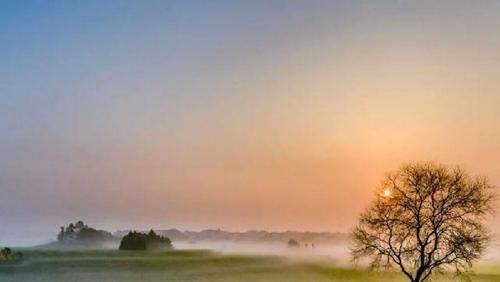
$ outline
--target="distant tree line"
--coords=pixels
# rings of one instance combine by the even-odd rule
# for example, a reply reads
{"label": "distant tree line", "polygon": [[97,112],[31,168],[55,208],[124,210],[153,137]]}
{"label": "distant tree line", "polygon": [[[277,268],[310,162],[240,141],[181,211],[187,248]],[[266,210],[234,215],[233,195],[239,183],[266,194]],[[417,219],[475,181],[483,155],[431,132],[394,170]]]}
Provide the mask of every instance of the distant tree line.
{"label": "distant tree line", "polygon": [[[346,233],[330,232],[299,232],[295,231],[277,232],[271,232],[263,230],[253,230],[242,232],[234,232],[217,229],[210,229],[199,231],[183,231],[176,229],[170,229],[158,230],[158,229],[154,231],[160,235],[168,237],[175,242],[179,241],[190,242],[213,241],[249,242],[254,242],[285,243],[292,238],[299,242],[303,242],[323,244],[340,244],[350,242],[350,235]],[[114,235],[120,238],[128,234],[130,230],[121,230],[114,233]]]}

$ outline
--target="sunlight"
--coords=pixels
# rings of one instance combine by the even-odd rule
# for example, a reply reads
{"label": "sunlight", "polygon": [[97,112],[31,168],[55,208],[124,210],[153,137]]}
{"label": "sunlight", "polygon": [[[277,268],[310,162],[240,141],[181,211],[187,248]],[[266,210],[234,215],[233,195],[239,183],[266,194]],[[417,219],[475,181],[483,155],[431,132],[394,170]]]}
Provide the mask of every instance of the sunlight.
{"label": "sunlight", "polygon": [[390,189],[386,188],[385,190],[384,188],[383,195],[383,196],[387,198],[391,196],[391,192]]}

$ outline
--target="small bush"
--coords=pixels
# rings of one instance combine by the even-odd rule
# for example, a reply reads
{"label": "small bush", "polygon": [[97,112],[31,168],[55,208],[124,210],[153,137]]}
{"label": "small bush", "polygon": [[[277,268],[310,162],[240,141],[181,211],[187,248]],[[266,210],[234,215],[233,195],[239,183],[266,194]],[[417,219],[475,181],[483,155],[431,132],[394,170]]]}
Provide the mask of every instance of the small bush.
{"label": "small bush", "polygon": [[10,262],[17,261],[21,259],[22,259],[22,253],[18,252],[19,253],[14,253],[10,248],[6,247],[0,251],[0,263],[3,262]]}

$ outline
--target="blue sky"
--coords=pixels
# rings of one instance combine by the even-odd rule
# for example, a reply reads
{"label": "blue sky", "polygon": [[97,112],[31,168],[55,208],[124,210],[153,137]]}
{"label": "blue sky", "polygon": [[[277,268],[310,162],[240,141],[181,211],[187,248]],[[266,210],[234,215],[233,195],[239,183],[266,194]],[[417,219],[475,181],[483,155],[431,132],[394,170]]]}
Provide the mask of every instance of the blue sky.
{"label": "blue sky", "polygon": [[[498,76],[500,72],[500,2],[492,1],[278,1],[107,1],[0,1],[0,222],[15,231],[0,235],[0,243],[27,243],[44,231],[44,241],[63,224],[80,219],[102,228],[223,228],[236,230],[259,229],[348,230],[370,199],[382,175],[404,162],[429,159],[452,165],[459,164],[475,174],[487,176],[496,186],[500,181],[498,160],[499,116]],[[30,239],[18,241],[22,232]]]}

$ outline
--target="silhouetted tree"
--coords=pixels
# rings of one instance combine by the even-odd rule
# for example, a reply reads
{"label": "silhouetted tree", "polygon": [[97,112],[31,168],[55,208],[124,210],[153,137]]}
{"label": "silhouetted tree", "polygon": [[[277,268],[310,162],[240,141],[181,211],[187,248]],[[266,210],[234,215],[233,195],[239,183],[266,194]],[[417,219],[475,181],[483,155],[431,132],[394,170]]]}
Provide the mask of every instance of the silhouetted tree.
{"label": "silhouetted tree", "polygon": [[57,237],[58,243],[63,245],[70,246],[78,247],[99,246],[114,240],[113,235],[109,232],[102,230],[97,230],[86,225],[80,220],[74,224],[70,223],[67,227],[61,227],[59,233]]}
{"label": "silhouetted tree", "polygon": [[135,232],[130,232],[125,236],[123,237],[120,243],[119,250],[146,250],[146,242],[144,234],[142,234]]}
{"label": "silhouetted tree", "polygon": [[366,256],[372,258],[372,267],[398,267],[410,281],[420,282],[425,280],[434,272],[453,267],[459,274],[472,266],[472,262],[480,257],[489,239],[484,224],[484,215],[491,211],[495,192],[484,178],[471,178],[460,168],[452,169],[431,163],[419,163],[404,166],[397,172],[387,175],[373,204],[362,214],[358,225],[352,233],[355,245],[352,251],[355,260]]}
{"label": "silhouetted tree", "polygon": [[157,237],[157,235],[152,228],[148,233],[147,236],[148,234],[148,238],[153,238]]}
{"label": "silhouetted tree", "polygon": [[60,232],[58,234],[57,238],[58,242],[63,242],[65,235],[65,231],[63,226],[61,227],[60,228]]}
{"label": "silhouetted tree", "polygon": [[153,250],[172,249],[172,244],[169,238],[158,235],[151,229],[147,234],[132,231],[122,238],[119,248],[119,250]]}
{"label": "silhouetted tree", "polygon": [[94,229],[95,228],[86,227],[82,227],[84,228],[80,229],[75,238],[75,242],[82,245],[90,245],[103,244],[113,239],[112,234],[108,232]]}
{"label": "silhouetted tree", "polygon": [[84,223],[83,221],[79,220],[79,222],[78,220],[74,226],[75,229],[81,229],[87,227]]}

